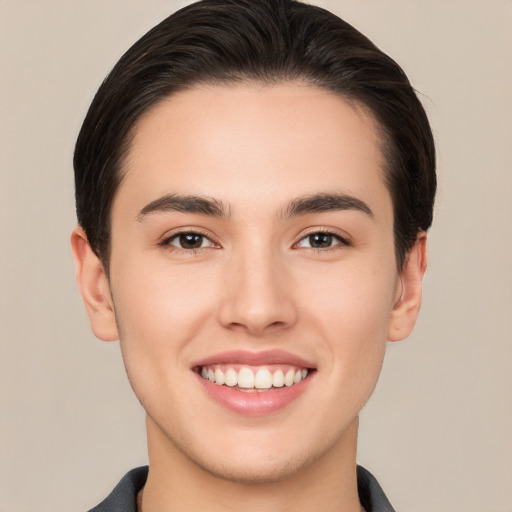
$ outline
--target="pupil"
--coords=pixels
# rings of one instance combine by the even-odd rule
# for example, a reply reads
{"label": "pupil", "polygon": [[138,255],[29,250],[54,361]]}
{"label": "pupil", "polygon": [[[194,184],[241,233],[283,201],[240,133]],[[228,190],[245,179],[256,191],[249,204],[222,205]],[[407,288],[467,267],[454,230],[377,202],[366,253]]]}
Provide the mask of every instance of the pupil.
{"label": "pupil", "polygon": [[193,249],[200,248],[202,244],[202,235],[194,234],[184,234],[179,236],[180,245],[184,248],[189,249]]}
{"label": "pupil", "polygon": [[323,248],[330,247],[332,244],[332,235],[328,234],[320,233],[315,233],[317,234],[310,235],[309,240],[311,246],[315,248]]}

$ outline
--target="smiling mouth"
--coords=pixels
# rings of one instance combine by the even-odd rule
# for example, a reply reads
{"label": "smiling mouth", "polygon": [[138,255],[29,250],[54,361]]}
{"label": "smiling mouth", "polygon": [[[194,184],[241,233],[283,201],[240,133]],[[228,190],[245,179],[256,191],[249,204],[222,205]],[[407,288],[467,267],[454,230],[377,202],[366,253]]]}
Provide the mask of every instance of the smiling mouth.
{"label": "smiling mouth", "polygon": [[277,365],[255,366],[226,364],[203,365],[195,368],[195,370],[202,378],[220,386],[226,386],[242,392],[265,392],[274,391],[283,387],[287,388],[292,387],[298,384],[308,377],[312,370],[308,368],[288,365]]}

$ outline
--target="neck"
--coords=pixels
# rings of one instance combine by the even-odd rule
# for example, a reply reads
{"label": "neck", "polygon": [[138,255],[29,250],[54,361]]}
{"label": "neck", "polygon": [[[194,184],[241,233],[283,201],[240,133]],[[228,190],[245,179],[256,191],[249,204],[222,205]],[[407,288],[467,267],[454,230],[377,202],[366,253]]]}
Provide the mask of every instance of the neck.
{"label": "neck", "polygon": [[150,419],[147,420],[149,456],[149,475],[144,491],[139,496],[139,512],[161,512],[175,510],[186,512],[194,512],[198,510],[207,510],[211,512],[239,511],[242,503],[244,512],[254,512],[264,510],[271,510],[275,512],[302,512],[314,510],[321,510],[327,512],[359,512],[363,510],[360,504],[357,491],[356,464],[356,454],[358,419],[356,418],[333,447],[312,462],[280,479],[254,482],[239,482],[216,475],[201,467],[180,451]]}

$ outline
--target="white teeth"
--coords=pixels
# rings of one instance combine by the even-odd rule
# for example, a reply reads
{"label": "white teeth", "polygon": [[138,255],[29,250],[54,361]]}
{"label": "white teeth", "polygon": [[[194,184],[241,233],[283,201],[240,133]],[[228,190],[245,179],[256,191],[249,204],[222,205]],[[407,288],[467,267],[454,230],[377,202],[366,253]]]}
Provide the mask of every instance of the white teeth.
{"label": "white teeth", "polygon": [[228,386],[232,387],[237,385],[238,383],[238,376],[237,372],[233,369],[231,368],[226,371],[225,376],[225,384]]}
{"label": "white teeth", "polygon": [[254,373],[248,368],[244,367],[240,369],[238,376],[238,386],[241,388],[254,388],[255,378]]}
{"label": "white teeth", "polygon": [[291,369],[286,373],[284,382],[287,387],[289,387],[293,385],[294,381],[294,377],[295,373],[293,369]]}
{"label": "white teeth", "polygon": [[272,380],[273,386],[276,387],[281,387],[284,385],[285,381],[284,375],[282,371],[281,370],[277,370],[273,375]]}
{"label": "white teeth", "polygon": [[210,367],[202,367],[200,372],[202,377],[218,385],[226,385],[230,387],[237,386],[242,389],[253,389],[266,390],[272,388],[280,388],[284,386],[289,387],[300,382],[306,378],[308,374],[308,369],[302,369],[290,368],[284,373],[282,369],[278,369],[273,372],[269,369],[265,367],[260,368],[256,371],[248,367],[241,367],[238,372],[233,368],[228,368],[225,372],[219,365],[214,365]]}
{"label": "white teeth", "polygon": [[268,389],[272,387],[273,381],[272,374],[267,368],[263,368],[258,370],[255,377],[255,382],[254,384],[257,389]]}
{"label": "white teeth", "polygon": [[223,372],[218,368],[215,371],[214,376],[215,374],[215,380],[216,384],[221,385],[225,383],[225,376]]}

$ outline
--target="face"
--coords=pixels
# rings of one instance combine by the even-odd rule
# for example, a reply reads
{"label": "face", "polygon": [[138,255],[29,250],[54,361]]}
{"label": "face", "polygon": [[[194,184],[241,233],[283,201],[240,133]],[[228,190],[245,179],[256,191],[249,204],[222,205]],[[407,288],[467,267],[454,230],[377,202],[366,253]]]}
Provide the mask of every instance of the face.
{"label": "face", "polygon": [[138,122],[121,183],[112,208],[112,244],[109,287],[98,270],[95,284],[101,283],[107,310],[100,322],[88,308],[96,335],[109,340],[119,335],[130,384],[147,412],[149,441],[160,453],[179,454],[196,466],[229,479],[256,481],[281,479],[316,462],[347,445],[355,444],[354,428],[358,414],[374,388],[381,367],[387,340],[407,336],[418,309],[404,321],[404,285],[410,273],[397,273],[393,239],[393,210],[390,195],[385,185],[378,133],[373,119],[361,109],[324,90],[293,83],[269,87],[253,85],[199,87],[177,94],[157,105]]}

